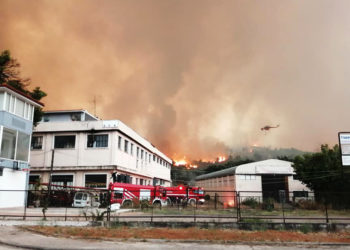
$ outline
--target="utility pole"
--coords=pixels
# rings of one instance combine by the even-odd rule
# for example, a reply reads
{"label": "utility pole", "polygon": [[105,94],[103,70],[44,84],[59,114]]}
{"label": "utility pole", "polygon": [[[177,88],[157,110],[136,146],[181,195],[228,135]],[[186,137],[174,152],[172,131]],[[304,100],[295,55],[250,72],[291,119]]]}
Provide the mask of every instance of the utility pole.
{"label": "utility pole", "polygon": [[48,193],[49,198],[50,198],[51,192],[51,191],[52,175],[53,171],[54,157],[55,151],[56,150],[52,149],[51,163],[50,172],[49,182]]}

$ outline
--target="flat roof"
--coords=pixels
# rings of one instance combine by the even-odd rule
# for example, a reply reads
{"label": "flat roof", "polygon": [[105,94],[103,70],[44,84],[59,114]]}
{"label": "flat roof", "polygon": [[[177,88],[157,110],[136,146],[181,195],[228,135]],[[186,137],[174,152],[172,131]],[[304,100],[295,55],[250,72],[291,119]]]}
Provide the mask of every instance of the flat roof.
{"label": "flat roof", "polygon": [[67,110],[47,110],[43,111],[45,115],[46,114],[51,114],[68,113],[74,113],[81,112],[85,113],[93,118],[97,119],[95,120],[100,120],[99,118],[94,115],[90,114],[87,110],[83,109],[69,109]]}
{"label": "flat roof", "polygon": [[0,84],[0,89],[5,88],[11,90],[11,91],[16,93],[30,100],[35,103],[39,106],[43,107],[44,105],[43,103],[22,92],[19,90],[7,84]]}

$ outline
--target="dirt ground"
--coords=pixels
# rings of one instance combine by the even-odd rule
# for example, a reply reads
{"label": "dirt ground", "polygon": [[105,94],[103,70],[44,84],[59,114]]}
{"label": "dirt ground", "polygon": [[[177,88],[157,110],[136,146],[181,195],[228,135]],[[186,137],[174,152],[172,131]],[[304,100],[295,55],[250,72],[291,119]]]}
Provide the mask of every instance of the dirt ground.
{"label": "dirt ground", "polygon": [[312,233],[308,233],[285,231],[275,231],[271,230],[263,231],[221,230],[223,229],[207,229],[191,228],[179,229],[157,228],[134,228],[122,227],[114,228],[92,227],[86,227],[82,228],[76,227],[60,227],[38,226],[27,226],[21,228],[23,229],[49,236],[62,237],[69,237],[85,239],[105,239],[109,240],[116,239],[158,239],[181,240],[203,240],[217,242],[217,241],[238,242],[302,242],[333,243],[350,243],[350,232],[344,232],[328,233],[322,232]]}

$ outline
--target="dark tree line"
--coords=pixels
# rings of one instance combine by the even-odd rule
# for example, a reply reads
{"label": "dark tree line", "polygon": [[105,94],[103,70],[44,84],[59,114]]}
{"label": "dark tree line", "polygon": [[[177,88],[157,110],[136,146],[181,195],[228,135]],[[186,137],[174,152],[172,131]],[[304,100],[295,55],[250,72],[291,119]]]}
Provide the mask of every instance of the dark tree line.
{"label": "dark tree line", "polygon": [[350,207],[350,167],[343,167],[341,162],[340,149],[338,145],[336,145],[331,148],[327,144],[321,145],[320,152],[305,154],[304,155],[295,157],[293,166],[297,175],[297,178],[307,185],[311,189],[315,192],[316,198],[320,201],[324,201],[329,203],[336,207]]}

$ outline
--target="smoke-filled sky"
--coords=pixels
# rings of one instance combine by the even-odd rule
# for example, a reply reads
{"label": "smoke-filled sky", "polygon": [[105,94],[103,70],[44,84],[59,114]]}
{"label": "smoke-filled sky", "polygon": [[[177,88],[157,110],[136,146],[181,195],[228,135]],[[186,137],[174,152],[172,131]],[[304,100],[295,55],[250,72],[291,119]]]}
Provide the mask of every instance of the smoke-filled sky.
{"label": "smoke-filled sky", "polygon": [[[337,131],[350,131],[350,1],[294,0],[287,1],[273,0],[230,0],[226,1],[184,0],[94,0],[54,0],[40,1],[0,0],[0,50],[9,49],[14,57],[21,63],[22,76],[32,78],[32,87],[39,86],[49,94],[44,100],[47,109],[71,109],[84,108],[94,113],[93,100],[96,96],[96,114],[103,119],[120,119],[148,139],[161,150],[173,157],[204,158],[212,157],[231,148],[256,144],[260,146],[281,147],[293,147],[303,150],[313,151],[318,149],[321,143],[337,143]],[[279,124],[279,128],[265,133],[259,129],[264,126]]]}

